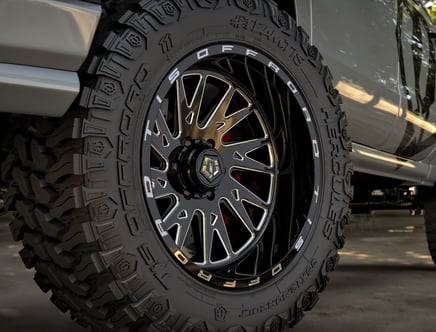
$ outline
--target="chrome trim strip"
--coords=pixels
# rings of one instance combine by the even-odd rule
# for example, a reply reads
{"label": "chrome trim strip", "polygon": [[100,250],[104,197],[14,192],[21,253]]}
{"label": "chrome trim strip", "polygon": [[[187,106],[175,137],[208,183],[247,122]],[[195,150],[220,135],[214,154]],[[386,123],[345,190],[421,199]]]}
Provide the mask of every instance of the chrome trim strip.
{"label": "chrome trim strip", "polygon": [[8,64],[0,64],[0,112],[20,113],[37,115],[54,116],[63,116],[79,93],[80,89],[80,83],[77,73],[50,69]]}

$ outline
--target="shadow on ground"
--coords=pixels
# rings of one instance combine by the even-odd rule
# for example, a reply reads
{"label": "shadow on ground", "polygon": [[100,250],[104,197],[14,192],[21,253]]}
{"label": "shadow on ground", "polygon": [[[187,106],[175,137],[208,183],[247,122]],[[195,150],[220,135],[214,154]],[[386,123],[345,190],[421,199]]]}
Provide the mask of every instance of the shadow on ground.
{"label": "shadow on ground", "polygon": [[[330,274],[331,281],[325,292],[320,295],[320,301],[311,312],[306,313],[305,318],[292,332],[410,332],[436,332],[436,269],[429,255],[425,238],[423,218],[407,216],[407,212],[392,211],[368,216],[353,216],[351,225],[347,226],[347,244],[341,255],[341,261],[337,270]],[[12,241],[7,225],[9,221],[6,217],[1,217],[0,225],[0,332],[41,332],[52,331],[75,332],[86,331],[56,309],[49,300],[49,295],[42,293],[32,280],[34,273],[25,269],[18,256],[20,246]]]}

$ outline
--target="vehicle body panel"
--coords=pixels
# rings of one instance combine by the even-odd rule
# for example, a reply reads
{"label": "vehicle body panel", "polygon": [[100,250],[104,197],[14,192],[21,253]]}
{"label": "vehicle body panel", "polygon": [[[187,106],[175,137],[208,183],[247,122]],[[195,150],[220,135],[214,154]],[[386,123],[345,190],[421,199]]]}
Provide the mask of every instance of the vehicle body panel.
{"label": "vehicle body panel", "polygon": [[65,114],[80,91],[80,84],[77,72],[88,54],[94,37],[101,13],[101,7],[93,3],[75,0],[2,0],[0,4],[0,57],[0,112],[18,113],[60,117]]}
{"label": "vehicle body panel", "polygon": [[6,64],[0,64],[0,91],[1,109],[6,112],[28,114],[30,113],[47,116],[59,116],[60,111],[66,111],[80,92],[80,83],[77,73],[44,68]]}
{"label": "vehicle body panel", "polygon": [[0,63],[16,64],[65,70],[70,71],[77,71],[88,54],[100,16],[101,10],[98,5],[76,0],[1,0],[0,5]]}
{"label": "vehicle body panel", "polygon": [[435,51],[436,41],[436,31],[433,23],[423,7],[412,1],[400,1],[397,20],[397,33],[400,74],[401,110],[400,118],[395,125],[397,135],[391,138],[392,144],[387,151],[416,160],[426,156],[434,147],[436,143],[436,111],[435,94],[436,72],[436,55]]}
{"label": "vehicle body panel", "polygon": [[[386,5],[384,1],[339,0],[335,1],[312,0],[312,29],[313,43],[321,50],[326,62],[332,71],[336,86],[343,98],[343,109],[347,114],[349,121],[349,131],[354,142],[369,146],[376,149],[383,149],[399,113],[398,69],[397,46],[396,40],[390,36],[395,36],[396,27],[391,21],[395,14],[390,7]],[[387,113],[383,108],[385,104],[393,105]]]}
{"label": "vehicle body panel", "polygon": [[435,28],[421,1],[403,0],[335,0],[331,1],[317,0],[295,0],[298,23],[309,33],[312,43],[319,48],[334,77],[336,87],[342,95],[343,103],[342,108],[346,112],[349,122],[349,130],[353,143],[352,155],[356,171],[432,185],[436,180],[432,164],[436,159],[436,105],[434,97],[435,89]]}

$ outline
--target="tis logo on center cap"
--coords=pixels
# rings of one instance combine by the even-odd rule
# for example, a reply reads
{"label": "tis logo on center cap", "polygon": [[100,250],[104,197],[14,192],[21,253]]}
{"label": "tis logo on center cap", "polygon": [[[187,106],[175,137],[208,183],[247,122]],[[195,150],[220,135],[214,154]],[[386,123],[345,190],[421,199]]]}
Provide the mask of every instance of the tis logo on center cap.
{"label": "tis logo on center cap", "polygon": [[218,157],[205,155],[203,159],[200,172],[208,181],[212,182],[218,178],[221,173],[221,169],[220,164]]}

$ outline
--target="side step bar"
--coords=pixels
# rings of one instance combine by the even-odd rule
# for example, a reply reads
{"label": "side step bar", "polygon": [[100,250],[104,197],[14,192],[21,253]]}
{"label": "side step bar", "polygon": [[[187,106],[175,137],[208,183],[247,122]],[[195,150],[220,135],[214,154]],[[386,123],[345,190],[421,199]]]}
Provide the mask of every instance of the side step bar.
{"label": "side step bar", "polygon": [[430,160],[418,161],[414,161],[409,159],[405,159],[358,144],[353,143],[353,148],[351,156],[354,166],[354,170],[359,172],[386,177],[410,181],[420,185],[433,186],[436,181],[436,170],[431,165]]}

